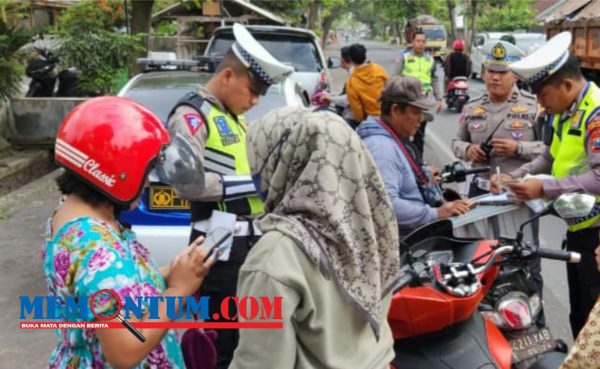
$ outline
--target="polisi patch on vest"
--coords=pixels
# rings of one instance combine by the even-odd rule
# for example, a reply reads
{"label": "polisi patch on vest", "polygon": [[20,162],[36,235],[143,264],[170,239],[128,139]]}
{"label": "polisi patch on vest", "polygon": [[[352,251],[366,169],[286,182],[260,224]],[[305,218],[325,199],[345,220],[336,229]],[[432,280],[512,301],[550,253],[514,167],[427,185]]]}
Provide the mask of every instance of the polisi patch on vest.
{"label": "polisi patch on vest", "polygon": [[238,135],[234,134],[226,120],[224,116],[218,116],[214,118],[214,122],[219,132],[221,138],[221,142],[223,146],[228,146],[240,142],[240,138]]}
{"label": "polisi patch on vest", "polygon": [[233,133],[228,125],[224,116],[217,116],[214,118],[214,122],[219,132],[222,136],[228,135],[232,135]]}
{"label": "polisi patch on vest", "polygon": [[184,115],[184,119],[192,135],[195,135],[199,128],[204,124],[204,120],[200,115],[193,113],[189,113]]}

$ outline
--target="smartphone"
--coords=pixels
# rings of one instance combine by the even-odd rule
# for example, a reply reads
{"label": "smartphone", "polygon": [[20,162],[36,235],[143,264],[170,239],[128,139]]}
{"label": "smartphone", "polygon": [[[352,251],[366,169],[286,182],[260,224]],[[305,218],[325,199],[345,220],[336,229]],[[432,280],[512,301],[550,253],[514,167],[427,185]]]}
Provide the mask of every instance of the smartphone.
{"label": "smartphone", "polygon": [[232,235],[231,231],[221,227],[217,227],[211,231],[205,236],[205,240],[199,247],[203,249],[209,249],[209,253],[207,256],[207,258],[212,256],[217,249]]}

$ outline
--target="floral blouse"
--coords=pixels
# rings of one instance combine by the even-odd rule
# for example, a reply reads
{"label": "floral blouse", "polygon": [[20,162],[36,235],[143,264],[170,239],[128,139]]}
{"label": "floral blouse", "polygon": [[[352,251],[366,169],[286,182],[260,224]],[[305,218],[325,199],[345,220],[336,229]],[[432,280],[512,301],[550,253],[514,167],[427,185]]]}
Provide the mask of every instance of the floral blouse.
{"label": "floral blouse", "polygon": [[[46,239],[42,252],[44,272],[50,296],[74,296],[87,298],[102,289],[110,289],[115,291],[123,301],[124,296],[158,296],[165,290],[165,284],[154,260],[150,258],[149,251],[136,240],[134,233],[121,227],[121,235],[106,223],[90,217],[82,217],[66,222],[51,239],[51,221],[48,222]],[[56,331],[58,342],[49,359],[49,368],[56,369],[92,368],[96,369],[113,367],[105,360],[99,341],[93,329],[61,329]],[[169,330],[159,345],[134,368],[184,368],[183,358],[179,341],[173,331]],[[66,321],[81,321],[80,315],[67,312]],[[97,320],[89,310],[85,321]]]}
{"label": "floral blouse", "polygon": [[586,323],[578,335],[575,343],[571,349],[568,356],[560,368],[561,369],[598,369],[600,366],[600,297],[589,315]]}

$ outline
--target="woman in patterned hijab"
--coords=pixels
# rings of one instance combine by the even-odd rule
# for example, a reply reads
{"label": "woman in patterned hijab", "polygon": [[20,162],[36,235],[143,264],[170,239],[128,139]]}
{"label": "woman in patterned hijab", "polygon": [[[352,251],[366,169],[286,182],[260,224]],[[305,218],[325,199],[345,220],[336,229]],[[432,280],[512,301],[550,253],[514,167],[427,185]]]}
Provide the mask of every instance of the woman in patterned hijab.
{"label": "woman in patterned hijab", "polygon": [[[286,107],[275,111],[252,124],[248,134],[248,157],[258,189],[265,203],[265,214],[256,222],[264,235],[250,252],[239,276],[238,294],[257,296],[279,294],[283,296],[284,331],[291,330],[295,333],[273,331],[271,340],[262,332],[255,338],[249,329],[240,331],[241,340],[231,368],[241,367],[248,368],[248,363],[259,361],[256,367],[287,367],[285,351],[295,359],[289,367],[388,367],[393,357],[393,339],[386,319],[392,290],[399,274],[399,241],[395,217],[380,177],[370,155],[359,138],[339,116],[325,112],[313,112],[307,109]],[[263,357],[259,352],[259,344],[270,347]]]}

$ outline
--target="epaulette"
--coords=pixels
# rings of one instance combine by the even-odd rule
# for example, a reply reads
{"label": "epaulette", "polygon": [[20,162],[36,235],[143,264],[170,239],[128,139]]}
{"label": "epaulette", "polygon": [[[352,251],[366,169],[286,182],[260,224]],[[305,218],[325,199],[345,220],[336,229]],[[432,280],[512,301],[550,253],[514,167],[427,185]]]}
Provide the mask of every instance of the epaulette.
{"label": "epaulette", "polygon": [[522,96],[531,99],[536,100],[536,96],[528,91],[526,90],[520,89],[519,91],[521,95]]}
{"label": "epaulette", "polygon": [[486,94],[482,94],[473,99],[470,99],[468,103],[467,103],[465,107],[467,107],[475,103],[479,103],[480,104],[489,102],[483,97],[486,97]]}

